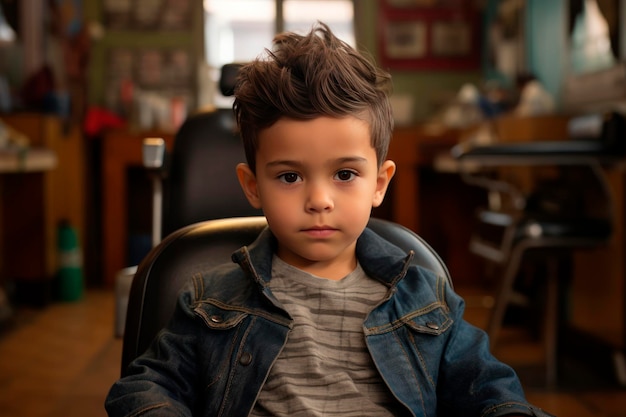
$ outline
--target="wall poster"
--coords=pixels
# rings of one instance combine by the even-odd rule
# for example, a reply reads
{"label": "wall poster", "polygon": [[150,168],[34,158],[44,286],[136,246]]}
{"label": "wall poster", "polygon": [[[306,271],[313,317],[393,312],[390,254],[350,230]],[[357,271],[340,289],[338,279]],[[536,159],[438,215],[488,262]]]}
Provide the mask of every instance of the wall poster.
{"label": "wall poster", "polygon": [[480,64],[480,13],[472,3],[460,0],[382,0],[380,4],[378,32],[381,63],[390,69],[423,70],[464,70],[478,68]]}

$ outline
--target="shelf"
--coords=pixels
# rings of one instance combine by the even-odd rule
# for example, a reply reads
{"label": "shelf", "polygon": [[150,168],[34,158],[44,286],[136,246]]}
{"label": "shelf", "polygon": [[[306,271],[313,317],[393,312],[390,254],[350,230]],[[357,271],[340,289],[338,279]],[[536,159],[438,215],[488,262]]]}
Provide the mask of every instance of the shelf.
{"label": "shelf", "polygon": [[58,162],[57,157],[55,152],[49,149],[43,148],[30,148],[25,150],[17,149],[4,149],[0,150],[0,173],[42,172],[50,170],[56,167]]}

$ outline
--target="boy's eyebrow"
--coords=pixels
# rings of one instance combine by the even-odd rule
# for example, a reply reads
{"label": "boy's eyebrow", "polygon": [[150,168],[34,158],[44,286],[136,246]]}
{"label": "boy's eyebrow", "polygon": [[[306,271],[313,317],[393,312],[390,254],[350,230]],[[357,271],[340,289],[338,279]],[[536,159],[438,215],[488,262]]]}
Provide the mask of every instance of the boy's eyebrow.
{"label": "boy's eyebrow", "polygon": [[[289,166],[296,167],[301,166],[304,164],[298,161],[292,160],[277,160],[275,161],[271,161],[266,163],[266,167],[281,166]],[[338,158],[333,162],[339,164],[352,163],[366,163],[368,158],[357,156],[350,156]]]}
{"label": "boy's eyebrow", "polygon": [[347,157],[339,158],[337,162],[342,163],[365,163],[367,162],[367,158],[358,156],[353,156],[351,157]]}
{"label": "boy's eyebrow", "polygon": [[297,166],[301,165],[299,162],[291,160],[278,160],[274,161],[266,162],[265,166],[267,167],[280,166]]}

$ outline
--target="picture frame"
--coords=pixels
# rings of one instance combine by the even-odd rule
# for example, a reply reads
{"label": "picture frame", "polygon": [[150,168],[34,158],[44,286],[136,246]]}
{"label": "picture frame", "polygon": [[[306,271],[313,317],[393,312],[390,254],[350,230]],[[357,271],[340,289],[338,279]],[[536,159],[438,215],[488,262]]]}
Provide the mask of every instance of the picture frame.
{"label": "picture frame", "polygon": [[379,3],[379,23],[378,27],[380,59],[382,65],[390,69],[409,70],[466,70],[480,68],[479,12],[470,4],[459,0],[384,0]]}
{"label": "picture frame", "polygon": [[425,56],[427,47],[426,30],[425,22],[419,21],[396,21],[387,23],[386,32],[386,39],[385,50],[386,56],[392,59],[418,59]]}

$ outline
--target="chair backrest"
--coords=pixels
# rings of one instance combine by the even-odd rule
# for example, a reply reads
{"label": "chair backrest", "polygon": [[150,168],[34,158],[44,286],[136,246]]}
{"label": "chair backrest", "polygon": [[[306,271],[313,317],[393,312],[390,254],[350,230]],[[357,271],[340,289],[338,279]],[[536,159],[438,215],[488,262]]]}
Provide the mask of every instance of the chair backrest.
{"label": "chair backrest", "polygon": [[[195,273],[231,261],[231,254],[242,246],[252,243],[267,224],[264,216],[253,216],[211,220],[187,226],[170,234],[146,256],[139,265],[130,290],[124,335],[121,373],[125,374],[128,364],[146,349],[160,329],[166,325],[175,307],[178,293],[185,280]],[[389,241],[407,251],[411,250],[415,251],[413,262],[448,278],[451,284],[450,275],[444,263],[434,250],[420,237],[411,230],[390,221],[372,218],[367,226]]]}
{"label": "chair backrest", "polygon": [[[184,226],[205,220],[221,218],[260,215],[260,211],[251,207],[239,185],[235,171],[236,163],[245,162],[244,148],[237,131],[233,108],[221,108],[194,114],[187,118],[176,134],[169,162],[168,175],[164,183],[163,220],[163,237]],[[228,64],[222,67],[220,79],[220,88],[225,96],[232,95],[238,68],[238,64]]]}

